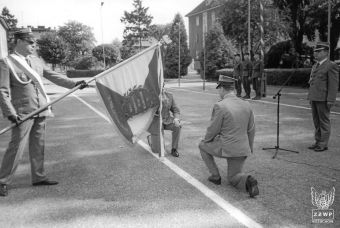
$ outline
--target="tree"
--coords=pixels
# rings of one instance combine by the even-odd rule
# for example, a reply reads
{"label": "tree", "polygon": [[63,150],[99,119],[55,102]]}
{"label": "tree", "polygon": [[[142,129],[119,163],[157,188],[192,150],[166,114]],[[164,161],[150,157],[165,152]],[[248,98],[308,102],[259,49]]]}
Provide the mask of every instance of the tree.
{"label": "tree", "polygon": [[[153,17],[148,14],[148,7],[143,7],[142,0],[133,0],[134,10],[130,12],[124,11],[124,15],[121,19],[121,22],[125,24],[125,27],[123,37],[124,38],[123,42],[123,46],[125,46],[124,51],[124,58],[125,56],[125,51],[129,52],[131,50],[131,54],[133,54],[133,47],[138,41],[139,45],[139,51],[142,47],[142,39],[149,37],[149,27],[152,21]],[[127,52],[127,57],[129,54]]]}
{"label": "tree", "polygon": [[38,54],[43,58],[45,62],[52,64],[52,68],[54,71],[56,64],[61,64],[65,58],[66,56],[66,48],[67,46],[65,42],[59,37],[58,37],[56,33],[44,33],[37,41],[38,47]]}
{"label": "tree", "polygon": [[189,52],[187,41],[187,35],[185,27],[182,16],[180,14],[176,14],[171,26],[169,37],[172,41],[166,48],[164,58],[165,66],[165,77],[170,78],[174,78],[178,77],[178,70],[179,50],[180,52],[180,75],[183,76],[187,74],[189,64],[190,64],[192,59]]}
{"label": "tree", "polygon": [[[295,49],[300,53],[302,53],[302,49],[303,35],[307,35],[308,40],[314,40],[316,28],[319,32],[321,40],[325,41],[327,40],[328,8],[328,0],[274,0],[274,4],[277,6],[280,11],[281,15],[285,15],[284,20],[289,23],[290,27],[289,34],[294,44]],[[334,50],[335,46],[340,33],[340,4],[339,0],[331,0],[332,9],[331,16],[332,29],[331,30],[331,50]]]}
{"label": "tree", "polygon": [[[306,30],[305,32],[309,40],[315,40],[315,30],[317,29],[319,32],[320,40],[327,41],[328,35],[328,1],[322,1],[317,4],[315,3],[310,6],[308,13],[309,17],[306,23]],[[331,59],[333,59],[334,52],[333,51],[336,47],[338,40],[340,36],[340,1],[333,0],[331,3],[331,22],[330,45],[330,51]]]}
{"label": "tree", "polygon": [[[216,75],[216,70],[220,69],[225,68],[228,63],[230,65],[229,60],[233,55],[235,51],[232,46],[227,40],[224,35],[221,26],[217,25],[210,30],[206,35],[205,40],[205,47],[206,53],[201,52],[200,61],[202,72],[206,66],[206,78],[210,78],[213,79]],[[205,58],[205,65],[204,62],[204,55],[206,55]]]}
{"label": "tree", "polygon": [[[219,17],[219,21],[222,26],[225,36],[232,41],[241,50],[242,54],[248,45],[248,1],[230,0],[225,3],[220,12]],[[280,40],[285,39],[288,35],[286,31],[286,24],[281,22],[280,18],[274,18],[280,16],[275,14],[275,10],[271,4],[271,0],[262,0],[265,9],[264,14],[264,38],[265,46],[268,47]],[[260,5],[259,0],[253,0],[251,6],[251,48],[253,52],[258,51],[260,38]]]}
{"label": "tree", "polygon": [[92,31],[92,28],[79,22],[74,21],[70,21],[63,26],[59,27],[58,34],[66,43],[67,45],[68,53],[67,60],[71,62],[80,56],[84,56],[89,53],[93,49],[95,40],[94,35]]}
{"label": "tree", "polygon": [[155,24],[151,25],[149,29],[150,35],[150,36],[155,38],[156,40],[160,41],[164,35],[169,35],[169,34],[171,30],[171,23],[167,23],[169,24]]}
{"label": "tree", "polygon": [[[119,61],[120,54],[119,47],[115,46],[112,44],[104,44],[105,61],[107,65],[107,66],[111,67],[112,66]],[[103,55],[103,43],[102,45],[96,46],[92,51],[92,55],[98,59],[99,61],[103,61],[104,60]]]}
{"label": "tree", "polygon": [[11,29],[15,29],[17,25],[18,20],[16,19],[14,15],[12,15],[7,7],[3,7],[1,15],[9,27]]}

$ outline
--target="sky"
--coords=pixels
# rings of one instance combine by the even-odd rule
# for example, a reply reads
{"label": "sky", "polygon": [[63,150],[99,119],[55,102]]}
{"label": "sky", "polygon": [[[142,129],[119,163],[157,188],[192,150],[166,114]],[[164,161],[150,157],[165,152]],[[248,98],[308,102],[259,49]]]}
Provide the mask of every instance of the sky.
{"label": "sky", "polygon": [[[124,24],[120,23],[120,18],[124,15],[124,11],[129,12],[133,10],[133,0],[0,0],[0,6],[1,10],[5,6],[9,9],[10,13],[14,15],[18,20],[18,27],[26,27],[29,25],[36,27],[39,25],[58,29],[59,26],[62,26],[69,21],[74,20],[82,23],[91,27],[98,44],[105,43],[109,43],[116,39],[122,40],[123,36]],[[152,24],[162,24],[171,23],[176,13],[180,13],[184,20],[186,29],[188,33],[188,18],[184,16],[199,5],[203,0],[142,0],[143,7],[149,7],[148,13],[153,16]],[[101,7],[101,2],[105,3]]]}

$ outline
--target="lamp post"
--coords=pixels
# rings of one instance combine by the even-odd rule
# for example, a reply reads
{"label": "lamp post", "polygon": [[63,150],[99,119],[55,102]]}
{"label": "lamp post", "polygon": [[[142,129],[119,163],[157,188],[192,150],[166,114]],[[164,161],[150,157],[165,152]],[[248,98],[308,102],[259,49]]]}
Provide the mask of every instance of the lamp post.
{"label": "lamp post", "polygon": [[180,88],[180,75],[181,71],[180,73],[181,68],[180,59],[181,55],[180,57],[180,47],[181,43],[180,38],[180,20],[178,23],[178,85]]}
{"label": "lamp post", "polygon": [[251,55],[251,28],[250,24],[251,16],[251,8],[250,6],[251,2],[252,1],[248,0],[248,50],[250,57]]}
{"label": "lamp post", "polygon": [[104,42],[103,37],[103,21],[102,14],[102,10],[104,3],[105,2],[101,2],[100,14],[101,18],[101,28],[102,38],[102,42],[103,58],[104,70],[106,69],[105,54]]}
{"label": "lamp post", "polygon": [[[331,0],[328,0],[328,33],[327,40],[330,46],[330,41],[331,25]],[[330,54],[332,50],[331,50],[327,53],[329,54],[328,58],[330,59]]]}

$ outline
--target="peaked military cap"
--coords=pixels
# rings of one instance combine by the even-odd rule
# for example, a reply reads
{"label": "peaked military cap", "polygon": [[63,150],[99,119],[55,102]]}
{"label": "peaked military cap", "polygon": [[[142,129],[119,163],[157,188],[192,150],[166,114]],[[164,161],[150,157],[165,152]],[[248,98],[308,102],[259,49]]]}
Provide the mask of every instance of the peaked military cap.
{"label": "peaked military cap", "polygon": [[235,53],[234,56],[234,57],[239,56],[241,55],[239,53]]}
{"label": "peaked military cap", "polygon": [[35,38],[30,28],[25,28],[14,32],[13,34],[16,39],[22,39],[30,41],[35,42]]}
{"label": "peaked military cap", "polygon": [[328,42],[317,42],[316,46],[314,47],[314,51],[327,50],[329,50],[329,46],[330,46]]}
{"label": "peaked military cap", "polygon": [[223,75],[219,75],[219,77],[218,84],[216,88],[217,90],[220,86],[225,85],[233,85],[235,81],[236,81],[238,80],[231,77]]}

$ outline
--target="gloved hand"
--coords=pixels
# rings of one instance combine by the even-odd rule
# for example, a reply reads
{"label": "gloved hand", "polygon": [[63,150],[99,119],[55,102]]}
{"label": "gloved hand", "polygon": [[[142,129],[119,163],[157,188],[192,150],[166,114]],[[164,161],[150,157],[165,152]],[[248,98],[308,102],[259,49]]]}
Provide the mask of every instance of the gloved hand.
{"label": "gloved hand", "polygon": [[178,118],[174,118],[173,122],[176,127],[181,127],[180,120]]}
{"label": "gloved hand", "polygon": [[85,80],[80,80],[82,81],[78,81],[75,83],[75,87],[79,85],[82,85],[78,88],[81,89],[85,89],[83,88],[88,87],[88,85]]}
{"label": "gloved hand", "polygon": [[19,116],[15,115],[10,115],[9,117],[8,115],[8,120],[17,125],[18,125],[21,120]]}

